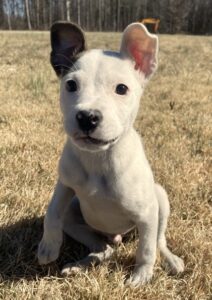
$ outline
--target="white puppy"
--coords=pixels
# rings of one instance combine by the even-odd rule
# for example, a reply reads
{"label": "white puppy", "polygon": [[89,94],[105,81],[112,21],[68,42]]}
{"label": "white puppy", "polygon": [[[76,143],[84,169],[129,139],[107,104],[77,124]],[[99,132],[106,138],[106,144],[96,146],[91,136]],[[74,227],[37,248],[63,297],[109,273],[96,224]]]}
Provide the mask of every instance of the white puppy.
{"label": "white puppy", "polygon": [[97,50],[86,51],[85,38],[81,29],[73,23],[58,22],[51,27],[51,43],[52,47],[51,60],[52,65],[61,80],[61,95],[60,99],[67,139],[59,165],[59,178],[44,221],[44,233],[38,249],[39,264],[46,264],[57,259],[63,239],[63,231],[89,248],[92,253],[80,261],[64,266],[62,274],[68,274],[92,263],[97,263],[109,257],[114,252],[108,241],[121,242],[121,236],[136,226],[139,234],[139,242],[136,257],[136,266],[132,275],[127,282],[133,285],[145,284],[152,277],[157,245],[168,263],[172,273],[182,272],[184,268],[183,261],[167,248],[165,234],[169,212],[169,203],[165,190],[159,185],[154,182],[153,175],[145,155],[140,137],[136,132],[133,126],[138,110],[141,96],[145,85],[157,67],[158,40],[156,36],[149,33],[141,23],[133,23],[126,28],[123,34],[120,52]]}

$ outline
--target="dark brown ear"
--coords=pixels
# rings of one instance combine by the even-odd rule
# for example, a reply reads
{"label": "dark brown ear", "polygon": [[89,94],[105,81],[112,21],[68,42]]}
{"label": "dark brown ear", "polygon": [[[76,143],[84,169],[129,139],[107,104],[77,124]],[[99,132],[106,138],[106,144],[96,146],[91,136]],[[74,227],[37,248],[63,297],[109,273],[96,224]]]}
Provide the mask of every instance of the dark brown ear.
{"label": "dark brown ear", "polygon": [[86,49],[86,45],[85,38],[84,34],[81,28],[74,24],[69,22],[57,22],[52,25],[51,30],[51,44],[52,50],[50,60],[53,67],[57,75],[61,76],[67,72],[76,60],[77,53],[78,54]]}

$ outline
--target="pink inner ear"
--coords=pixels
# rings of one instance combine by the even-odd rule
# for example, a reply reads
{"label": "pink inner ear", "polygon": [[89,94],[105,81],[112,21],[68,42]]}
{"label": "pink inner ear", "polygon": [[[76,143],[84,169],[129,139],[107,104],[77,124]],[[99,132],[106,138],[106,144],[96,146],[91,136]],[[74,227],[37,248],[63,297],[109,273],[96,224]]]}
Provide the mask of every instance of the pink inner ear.
{"label": "pink inner ear", "polygon": [[130,54],[133,58],[135,62],[135,70],[138,70],[142,72],[147,76],[151,74],[151,68],[152,60],[153,56],[152,53],[139,48],[139,45],[136,43],[131,43],[133,44],[129,45],[128,50]]}

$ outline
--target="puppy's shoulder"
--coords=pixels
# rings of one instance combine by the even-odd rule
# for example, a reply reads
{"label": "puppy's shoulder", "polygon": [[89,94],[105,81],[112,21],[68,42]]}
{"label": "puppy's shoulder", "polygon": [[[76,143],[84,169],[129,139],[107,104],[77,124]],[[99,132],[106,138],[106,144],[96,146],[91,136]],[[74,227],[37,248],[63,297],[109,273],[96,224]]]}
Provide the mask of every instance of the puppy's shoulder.
{"label": "puppy's shoulder", "polygon": [[76,154],[73,150],[72,145],[67,141],[63,149],[63,150],[59,163],[58,169],[59,177],[61,181],[63,184],[72,188],[77,185],[81,184],[87,177],[87,175],[80,161],[80,160]]}

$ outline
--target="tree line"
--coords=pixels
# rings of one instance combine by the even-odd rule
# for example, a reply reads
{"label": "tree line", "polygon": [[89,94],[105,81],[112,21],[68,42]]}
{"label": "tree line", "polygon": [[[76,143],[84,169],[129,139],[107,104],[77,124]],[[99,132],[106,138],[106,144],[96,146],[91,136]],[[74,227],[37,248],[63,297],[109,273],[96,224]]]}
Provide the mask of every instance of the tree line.
{"label": "tree line", "polygon": [[0,29],[19,30],[48,30],[52,23],[58,20],[65,20],[72,21],[79,24],[87,31],[122,31],[130,22],[140,21],[144,18],[156,18],[160,19],[159,33],[180,33],[203,34],[212,34],[212,0],[133,0],[42,0],[0,0]]}

